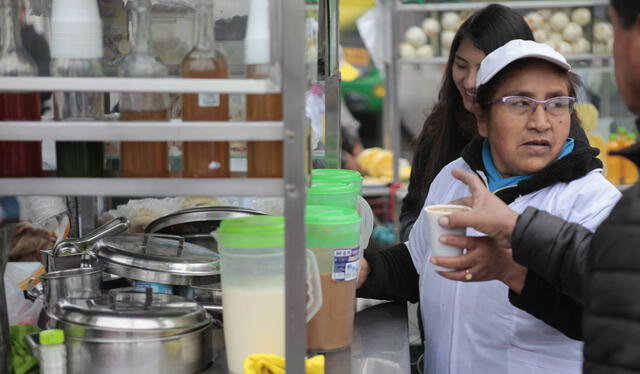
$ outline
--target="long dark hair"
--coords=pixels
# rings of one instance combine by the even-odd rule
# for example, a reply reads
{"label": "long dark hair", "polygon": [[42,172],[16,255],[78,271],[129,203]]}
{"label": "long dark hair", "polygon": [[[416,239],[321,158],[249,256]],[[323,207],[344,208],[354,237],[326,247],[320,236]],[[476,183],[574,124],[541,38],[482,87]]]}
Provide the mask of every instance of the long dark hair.
{"label": "long dark hair", "polygon": [[477,133],[475,117],[465,109],[462,98],[452,78],[452,69],[457,51],[462,41],[466,38],[477,48],[488,54],[509,41],[515,39],[533,40],[533,34],[527,23],[518,13],[507,7],[497,4],[491,4],[479,10],[469,17],[461,26],[453,39],[437,103],[426,120],[420,133],[414,141],[414,156],[413,165],[420,165],[422,158],[427,157],[424,179],[420,181],[422,189],[428,189],[434,178],[446,164],[452,161],[461,155],[452,153],[456,151],[455,147],[456,139],[462,137],[469,138]]}

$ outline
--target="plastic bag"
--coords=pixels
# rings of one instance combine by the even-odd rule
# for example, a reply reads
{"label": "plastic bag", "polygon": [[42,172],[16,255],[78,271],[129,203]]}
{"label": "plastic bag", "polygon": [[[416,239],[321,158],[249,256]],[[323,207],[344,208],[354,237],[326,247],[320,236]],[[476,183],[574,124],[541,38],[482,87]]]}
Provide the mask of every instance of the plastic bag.
{"label": "plastic bag", "polygon": [[42,266],[39,262],[8,262],[4,275],[5,289],[9,321],[9,325],[26,324],[37,325],[38,318],[43,307],[43,296],[38,297],[34,302],[25,299],[23,291],[19,286],[22,281],[29,278],[33,274]]}

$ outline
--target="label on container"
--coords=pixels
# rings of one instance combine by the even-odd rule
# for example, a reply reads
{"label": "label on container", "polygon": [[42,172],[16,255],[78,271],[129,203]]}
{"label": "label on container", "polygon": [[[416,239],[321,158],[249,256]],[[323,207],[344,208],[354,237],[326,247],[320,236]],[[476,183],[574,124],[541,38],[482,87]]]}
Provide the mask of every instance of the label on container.
{"label": "label on container", "polygon": [[135,281],[133,283],[135,287],[148,287],[152,288],[153,292],[153,293],[166,294],[172,294],[173,292],[173,286],[165,284],[155,283],[151,282]]}
{"label": "label on container", "polygon": [[334,249],[332,279],[334,281],[349,281],[357,279],[360,265],[360,247],[356,247],[349,249]]}
{"label": "label on container", "polygon": [[199,107],[216,107],[220,106],[220,95],[216,93],[199,93],[198,96],[198,103]]}

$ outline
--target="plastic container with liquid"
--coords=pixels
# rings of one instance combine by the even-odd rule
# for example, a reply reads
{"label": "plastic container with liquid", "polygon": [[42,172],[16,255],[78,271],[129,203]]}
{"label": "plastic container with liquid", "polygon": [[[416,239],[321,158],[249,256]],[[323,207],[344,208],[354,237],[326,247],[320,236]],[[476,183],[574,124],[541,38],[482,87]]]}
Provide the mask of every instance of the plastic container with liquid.
{"label": "plastic container with liquid", "polygon": [[[221,262],[221,284],[224,306],[223,311],[225,346],[229,371],[233,374],[243,374],[243,361],[251,354],[271,354],[285,356],[285,310],[284,271],[284,216],[253,216],[224,220],[213,234],[218,243]],[[322,304],[322,295],[318,270],[313,252],[307,251],[307,268],[310,272],[307,277],[307,321],[314,316]]]}
{"label": "plastic container with liquid", "polygon": [[[183,60],[181,66],[181,76],[185,78],[204,78],[215,79],[228,78],[229,74],[226,60],[223,54],[216,48],[213,23],[213,0],[197,0],[196,3],[195,46]],[[229,156],[229,142],[184,141],[183,146],[183,177],[230,177]],[[187,93],[182,95],[182,120],[187,121],[229,121],[229,99],[228,94],[209,93]]]}
{"label": "plastic container with liquid", "polygon": [[64,343],[64,331],[60,329],[50,329],[39,332],[40,368],[40,374],[67,374],[67,360],[66,347]]}
{"label": "plastic container with liquid", "polygon": [[323,302],[322,306],[316,315],[307,323],[307,349],[311,351],[319,351],[323,352],[343,349],[351,345],[355,310],[355,302],[356,284],[362,253],[360,246],[360,217],[355,211],[337,207],[307,205],[305,217],[306,237],[307,248],[315,254],[318,264],[322,286]]}

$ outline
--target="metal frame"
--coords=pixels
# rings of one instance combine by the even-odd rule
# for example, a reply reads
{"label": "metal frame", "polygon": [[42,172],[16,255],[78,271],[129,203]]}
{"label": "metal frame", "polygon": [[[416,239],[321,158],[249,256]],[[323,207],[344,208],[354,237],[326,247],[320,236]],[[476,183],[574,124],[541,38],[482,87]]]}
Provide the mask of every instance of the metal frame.
{"label": "metal frame", "polygon": [[[291,373],[303,373],[306,350],[306,298],[305,275],[306,263],[305,250],[304,212],[311,157],[309,153],[309,125],[304,115],[306,84],[304,53],[305,43],[305,5],[303,0],[272,0],[272,11],[281,19],[271,23],[273,40],[278,40],[283,49],[274,55],[282,67],[282,84],[268,80],[232,79],[194,79],[172,78],[153,79],[137,78],[62,78],[40,77],[0,77],[0,91],[10,91],[159,92],[217,92],[239,94],[284,92],[284,122],[242,123],[200,123],[173,121],[165,123],[132,122],[128,123],[96,121],[90,122],[0,122],[0,129],[3,139],[20,140],[43,139],[66,140],[137,140],[142,137],[146,140],[273,140],[284,139],[284,179],[219,179],[125,178],[111,179],[89,178],[0,178],[0,191],[5,195],[129,196],[137,194],[148,196],[182,195],[251,196],[285,196],[285,224],[286,370]],[[339,75],[336,68],[329,77],[327,85],[327,107],[329,122],[327,137],[333,139],[339,132]],[[327,158],[339,161],[339,147],[336,152],[332,143]],[[333,10],[337,12],[338,0],[324,0],[336,5]],[[331,43],[326,43],[323,48],[329,48]]]}
{"label": "metal frame", "polygon": [[393,181],[399,181],[399,172],[398,167],[400,155],[400,143],[401,139],[400,122],[400,117],[398,111],[397,84],[397,77],[398,53],[395,44],[398,34],[398,27],[396,13],[396,0],[386,0],[388,8],[385,15],[386,29],[388,30],[385,49],[387,56],[385,63],[385,89],[384,114],[383,143],[383,148],[393,150]]}

